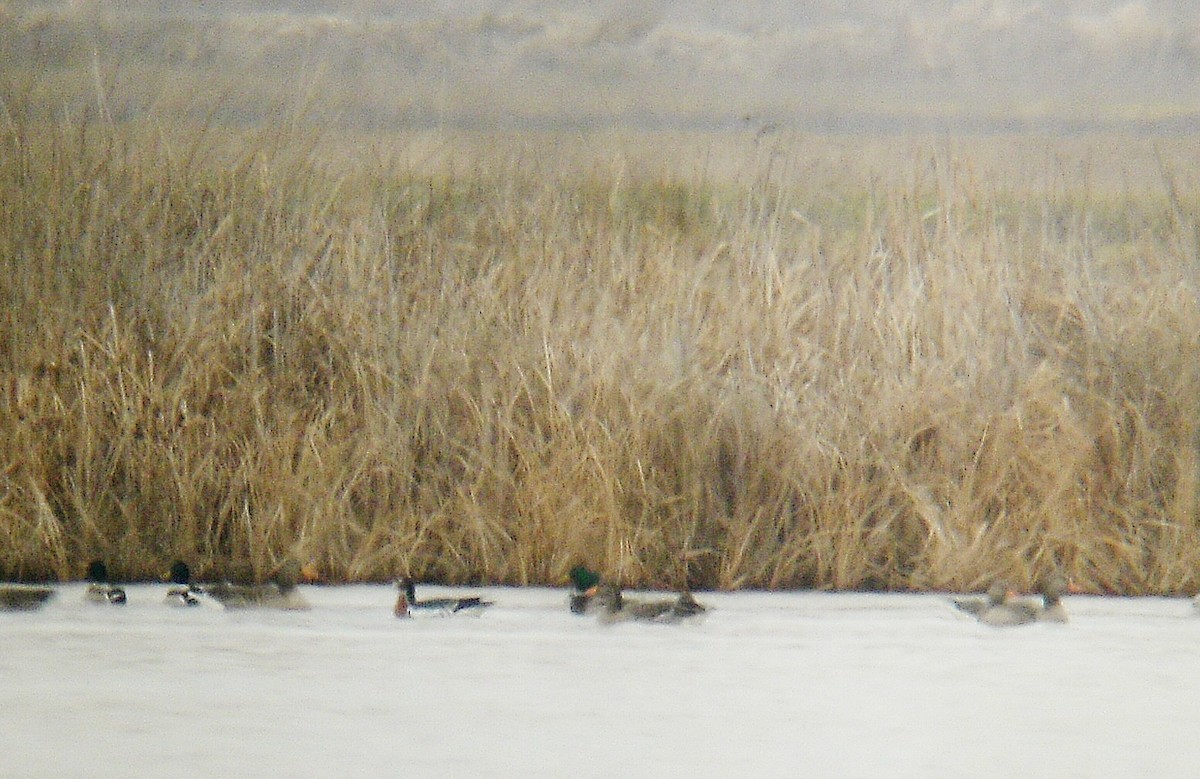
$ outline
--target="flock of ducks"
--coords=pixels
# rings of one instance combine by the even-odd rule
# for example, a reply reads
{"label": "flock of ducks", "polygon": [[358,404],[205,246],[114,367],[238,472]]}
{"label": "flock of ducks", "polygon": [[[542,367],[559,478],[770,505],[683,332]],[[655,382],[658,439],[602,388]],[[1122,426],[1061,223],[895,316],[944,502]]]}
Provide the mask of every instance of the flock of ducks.
{"label": "flock of ducks", "polygon": [[[192,607],[209,604],[222,606],[227,609],[266,608],[289,610],[307,610],[310,606],[297,589],[301,574],[301,566],[291,561],[285,562],[277,571],[270,582],[256,585],[218,583],[203,587],[192,582],[190,569],[184,562],[176,561],[170,569],[170,585],[163,601],[169,606]],[[89,564],[86,575],[87,585],[83,597],[85,601],[100,604],[123,605],[127,603],[127,594],[123,588],[112,583],[105,562],[96,559]],[[53,597],[55,591],[52,587],[7,584],[0,586],[0,611],[29,611],[38,609]]]}
{"label": "flock of ducks", "polygon": [[600,575],[583,566],[576,566],[569,573],[572,589],[568,602],[571,613],[579,614],[595,614],[600,622],[606,624],[627,621],[641,621],[665,623],[675,623],[701,616],[708,610],[696,601],[691,593],[685,590],[674,599],[636,600],[625,597],[618,585],[602,582]]}
{"label": "flock of ducks", "polygon": [[[308,610],[310,605],[297,588],[303,572],[299,564],[290,560],[281,564],[269,582],[253,585],[222,583],[196,585],[187,564],[177,560],[170,569],[171,583],[164,600],[170,606],[193,607],[209,604],[235,609]],[[708,611],[686,590],[669,599],[642,600],[625,597],[618,585],[603,581],[601,575],[580,564],[570,571],[569,611],[578,615],[594,615],[601,624],[634,621],[672,624],[701,618]],[[1005,581],[994,583],[983,597],[952,598],[953,607],[992,627],[1007,627],[1039,623],[1066,623],[1069,619],[1061,598],[1068,592],[1068,581],[1059,574],[1048,578],[1040,589],[1041,600],[1018,597]],[[397,581],[398,595],[393,611],[395,617],[405,619],[422,616],[478,615],[494,603],[476,596],[418,599],[414,580],[405,576]],[[0,611],[35,611],[53,597],[55,590],[49,587],[9,584],[0,586]],[[97,560],[88,565],[85,601],[121,605],[128,601],[124,589],[112,583],[105,562]]]}
{"label": "flock of ducks", "polygon": [[981,623],[996,627],[1011,627],[1039,622],[1066,623],[1069,618],[1061,599],[1068,590],[1068,583],[1064,577],[1056,575],[1048,579],[1041,587],[1042,600],[1020,599],[1006,582],[1000,581],[993,584],[983,598],[969,598],[953,599],[954,607],[974,617]]}
{"label": "flock of ducks", "polygon": [[[195,583],[188,565],[180,560],[172,564],[169,575],[170,584],[163,601],[169,606],[196,607],[209,604],[231,609],[307,610],[311,607],[298,588],[303,572],[301,566],[292,559],[282,563],[268,582],[252,585],[222,582],[204,585]],[[593,614],[604,624],[625,621],[673,623],[701,616],[707,610],[688,592],[681,592],[677,598],[666,600],[636,600],[624,596],[619,586],[602,582],[598,574],[581,565],[571,571],[572,590],[569,600],[570,612],[578,614]],[[461,596],[421,599],[417,597],[415,581],[407,576],[397,580],[398,596],[393,609],[395,617],[404,619],[428,616],[477,615],[495,603],[477,596]],[[97,560],[88,565],[84,598],[88,602],[122,605],[128,601],[125,590],[111,581],[107,567],[103,561]],[[49,587],[9,584],[0,586],[0,611],[29,611],[38,609],[54,596],[55,590]]]}

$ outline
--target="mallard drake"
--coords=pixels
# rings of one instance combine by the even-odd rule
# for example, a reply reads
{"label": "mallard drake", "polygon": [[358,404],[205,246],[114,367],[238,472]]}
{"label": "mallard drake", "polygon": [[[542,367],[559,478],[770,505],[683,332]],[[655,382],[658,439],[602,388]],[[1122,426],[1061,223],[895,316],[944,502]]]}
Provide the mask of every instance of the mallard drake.
{"label": "mallard drake", "polygon": [[254,608],[288,610],[307,610],[312,607],[297,589],[301,568],[295,560],[289,560],[281,564],[270,581],[259,585],[244,585],[221,583],[208,586],[204,591],[227,609],[245,609]]}
{"label": "mallard drake", "polygon": [[569,575],[572,586],[572,590],[569,599],[569,607],[571,612],[577,614],[587,614],[594,605],[594,599],[599,589],[601,578],[599,574],[581,565],[577,565],[570,570]]}
{"label": "mallard drake", "polygon": [[691,593],[687,591],[682,592],[674,599],[663,599],[651,601],[639,601],[625,598],[618,585],[606,584],[601,586],[595,598],[599,609],[599,617],[602,622],[609,623],[633,620],[666,623],[676,623],[688,618],[698,617],[708,610],[696,601]]}
{"label": "mallard drake", "polygon": [[86,577],[89,583],[84,595],[85,599],[91,602],[121,605],[125,604],[127,599],[124,589],[110,584],[109,575],[105,562],[98,560],[93,560],[88,567]]}
{"label": "mallard drake", "polygon": [[186,563],[177,560],[172,565],[170,571],[170,580],[173,586],[169,588],[164,599],[166,605],[178,607],[197,607],[202,605],[208,600],[204,589],[192,583],[190,568]]}
{"label": "mallard drake", "polygon": [[53,588],[22,585],[0,585],[0,610],[7,611],[30,611],[39,609],[56,593]]}
{"label": "mallard drake", "polygon": [[404,618],[419,616],[446,616],[458,614],[467,614],[478,615],[486,608],[492,606],[493,602],[484,600],[479,597],[447,597],[424,600],[417,600],[415,590],[415,583],[411,578],[403,577],[397,580],[399,594],[394,609],[395,617]]}

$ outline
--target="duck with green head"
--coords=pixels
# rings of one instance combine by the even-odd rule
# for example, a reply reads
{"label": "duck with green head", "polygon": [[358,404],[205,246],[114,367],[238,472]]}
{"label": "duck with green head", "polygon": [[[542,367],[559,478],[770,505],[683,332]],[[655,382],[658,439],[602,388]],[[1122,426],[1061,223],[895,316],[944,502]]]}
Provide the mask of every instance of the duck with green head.
{"label": "duck with green head", "polygon": [[251,585],[220,583],[205,587],[205,592],[227,609],[248,609],[307,610],[312,607],[299,591],[298,586],[302,570],[300,564],[290,559],[283,562],[276,570],[270,581],[262,584]]}
{"label": "duck with green head", "polygon": [[125,589],[111,584],[107,567],[103,561],[97,559],[90,563],[87,570],[86,578],[89,583],[84,595],[86,601],[97,603],[104,603],[118,605],[124,605],[127,600]]}
{"label": "duck with green head", "polygon": [[576,565],[569,571],[569,577],[572,587],[569,597],[569,607],[571,612],[575,614],[586,614],[593,610],[595,605],[594,599],[599,590],[601,579],[599,574],[582,565]]}
{"label": "duck with green head", "polygon": [[208,596],[203,588],[193,583],[189,566],[184,562],[177,560],[171,566],[169,575],[172,586],[168,588],[164,601],[166,605],[176,607],[199,607],[203,605],[216,605]]}

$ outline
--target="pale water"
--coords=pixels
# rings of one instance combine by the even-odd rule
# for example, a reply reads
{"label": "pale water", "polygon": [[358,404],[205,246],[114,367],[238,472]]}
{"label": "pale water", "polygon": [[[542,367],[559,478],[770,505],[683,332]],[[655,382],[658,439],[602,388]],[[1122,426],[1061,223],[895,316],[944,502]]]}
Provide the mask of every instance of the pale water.
{"label": "pale water", "polygon": [[1200,768],[1197,653],[1200,619],[1186,600],[1069,598],[1073,623],[993,630],[959,614],[939,595],[703,593],[711,611],[699,625],[601,624],[567,612],[565,590],[422,587],[422,596],[479,592],[497,603],[480,617],[398,621],[390,614],[395,590],[386,586],[305,587],[314,609],[299,613],[170,608],[161,604],[165,586],[133,585],[126,608],[85,604],[81,585],[71,585],[39,613],[0,613],[0,773],[4,776],[548,776],[1068,777],[1195,776]]}
{"label": "pale water", "polygon": [[[60,114],[70,94],[88,106],[131,117],[143,117],[147,105],[211,121],[210,91],[232,118],[276,120],[279,106],[305,105],[311,120],[400,129],[453,126],[492,128],[626,126],[766,131],[783,126],[825,132],[931,132],[1096,129],[1194,131],[1200,120],[1200,5],[1191,0],[911,0],[795,3],[774,0],[716,3],[699,0],[432,0],[418,3],[395,0],[131,0],[107,3],[61,0],[0,1],[0,73],[24,64],[51,80],[46,96]],[[77,67],[85,77],[65,78],[62,68]]]}

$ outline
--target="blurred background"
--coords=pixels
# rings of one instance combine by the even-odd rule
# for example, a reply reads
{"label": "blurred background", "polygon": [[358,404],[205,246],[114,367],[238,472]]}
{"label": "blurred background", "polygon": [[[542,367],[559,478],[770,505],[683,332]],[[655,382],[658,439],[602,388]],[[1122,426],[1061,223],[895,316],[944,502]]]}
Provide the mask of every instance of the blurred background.
{"label": "blurred background", "polygon": [[98,110],[118,121],[157,111],[227,123],[252,122],[284,111],[293,118],[368,129],[572,129],[613,127],[702,130],[767,130],[777,127],[817,132],[1187,132],[1200,125],[1200,9],[1192,0],[844,0],[709,2],[694,0],[427,0],[236,1],[232,0],[83,0],[81,2],[0,2],[0,78],[49,112]]}

